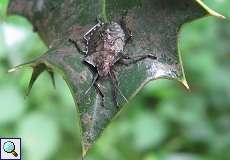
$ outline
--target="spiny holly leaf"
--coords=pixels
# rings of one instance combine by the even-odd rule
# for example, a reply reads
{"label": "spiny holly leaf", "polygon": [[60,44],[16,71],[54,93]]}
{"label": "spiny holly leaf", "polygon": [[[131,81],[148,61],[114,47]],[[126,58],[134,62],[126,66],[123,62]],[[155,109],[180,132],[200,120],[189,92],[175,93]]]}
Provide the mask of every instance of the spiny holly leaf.
{"label": "spiny holly leaf", "polygon": [[27,66],[32,67],[34,71],[33,72],[29,87],[30,91],[34,82],[41,73],[46,70],[53,76],[53,71],[58,71],[66,81],[71,91],[79,113],[82,132],[83,157],[110,122],[122,108],[126,102],[122,96],[118,96],[118,108],[114,102],[111,80],[109,78],[99,81],[100,88],[105,96],[104,107],[102,104],[102,98],[94,88],[89,93],[86,98],[84,96],[85,92],[89,87],[93,79],[93,75],[86,64],[82,63],[83,56],[78,51],[73,44],[68,41],[70,38],[76,41],[80,40],[87,31],[95,24],[95,20],[98,15],[102,17],[104,21],[119,21],[123,16],[127,26],[132,32],[133,35],[131,43],[130,41],[125,48],[125,54],[132,55],[147,54],[151,53],[157,57],[157,60],[146,59],[135,64],[127,66],[119,65],[115,65],[116,74],[118,77],[119,87],[122,93],[129,99],[134,96],[148,81],[161,78],[175,79],[181,82],[188,88],[183,69],[180,54],[178,54],[177,39],[180,28],[185,23],[207,15],[213,15],[221,18],[225,18],[210,9],[199,0],[77,0],[73,1],[65,0],[59,0],[55,1],[51,0],[29,0],[12,0],[9,7],[9,13],[16,13],[26,16],[33,24],[39,34],[49,47],[48,52],[36,59],[28,63],[14,68],[11,71]]}

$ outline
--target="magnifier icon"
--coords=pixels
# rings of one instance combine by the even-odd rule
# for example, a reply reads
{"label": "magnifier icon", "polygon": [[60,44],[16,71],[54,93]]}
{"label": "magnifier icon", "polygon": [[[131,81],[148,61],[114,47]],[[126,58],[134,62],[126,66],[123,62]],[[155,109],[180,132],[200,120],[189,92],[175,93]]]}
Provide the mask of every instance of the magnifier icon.
{"label": "magnifier icon", "polygon": [[8,141],[3,144],[3,148],[6,153],[8,153],[13,154],[16,158],[18,155],[18,154],[15,150],[15,146],[13,142],[9,141]]}

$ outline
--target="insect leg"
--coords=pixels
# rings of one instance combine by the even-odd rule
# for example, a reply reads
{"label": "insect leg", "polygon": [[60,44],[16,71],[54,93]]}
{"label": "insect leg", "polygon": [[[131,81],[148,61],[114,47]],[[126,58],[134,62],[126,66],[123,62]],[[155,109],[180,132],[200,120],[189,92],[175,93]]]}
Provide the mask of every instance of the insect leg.
{"label": "insect leg", "polygon": [[122,18],[120,22],[121,26],[123,29],[125,33],[125,44],[126,44],[131,40],[132,36],[132,32],[131,31],[127,26],[125,19],[126,16],[124,16],[126,15],[122,16]]}
{"label": "insect leg", "polygon": [[143,54],[145,55],[140,55],[132,56],[132,57],[124,55],[125,56],[121,59],[120,59],[119,63],[126,65],[133,64],[133,63],[137,63],[139,61],[143,60],[147,58],[154,59],[154,60],[158,58],[152,54]]}
{"label": "insect leg", "polygon": [[86,91],[83,96],[84,97],[79,98],[82,99],[80,101],[84,100],[84,99],[92,88],[94,85],[96,89],[100,95],[102,99],[101,104],[103,107],[104,105],[104,95],[99,86],[97,82],[99,76],[97,73],[94,77],[92,82],[90,86]]}
{"label": "insect leg", "polygon": [[104,97],[105,97],[99,86],[97,82],[96,81],[94,85],[96,89],[100,95],[102,99],[101,104],[104,108]]}
{"label": "insect leg", "polygon": [[97,16],[97,19],[96,20],[99,25],[100,23],[100,26],[104,24],[102,20],[101,16]]}
{"label": "insect leg", "polygon": [[119,52],[118,56],[112,61],[112,66],[116,63],[123,57],[123,53]]}
{"label": "insect leg", "polygon": [[117,107],[118,109],[119,105],[117,101],[117,96],[116,87],[115,87],[117,82],[116,81],[114,77],[113,77],[111,73],[110,72],[110,76],[112,81],[112,93],[113,101],[116,107]]}
{"label": "insect leg", "polygon": [[82,48],[78,42],[79,41],[72,40],[74,39],[69,39],[69,42],[73,44],[75,46],[79,53],[83,54],[84,56],[87,52],[87,49],[86,51],[82,49]]}
{"label": "insect leg", "polygon": [[101,26],[101,22],[100,21],[87,32],[85,34],[83,37],[85,43],[87,47],[86,48],[85,54],[86,53],[88,52],[88,48],[90,37],[93,33],[93,31],[94,31],[99,27]]}
{"label": "insect leg", "polygon": [[100,27],[101,26],[101,22],[99,21],[97,24],[92,27],[89,31],[85,33],[84,37],[84,41],[85,39],[87,43],[88,42],[90,37],[90,35],[92,32],[93,31],[94,31],[98,28],[96,27]]}
{"label": "insect leg", "polygon": [[99,76],[98,72],[94,77],[92,82],[90,86],[86,91],[84,94],[85,97],[88,93],[89,93],[90,89],[94,86]]}
{"label": "insect leg", "polygon": [[95,31],[98,27],[100,27],[104,24],[99,16],[97,16],[97,20],[96,18],[97,22],[97,24],[92,27],[86,34],[85,32],[84,39],[84,41],[85,39],[87,43],[89,41],[91,32]]}
{"label": "insect leg", "polygon": [[113,93],[114,103],[115,101],[117,108],[119,105],[117,101],[117,92],[115,91],[118,91],[122,97],[123,97],[126,102],[128,102],[128,100],[127,99],[119,88],[118,86],[118,82],[116,74],[115,74],[113,69],[111,69],[109,73],[110,76],[112,81],[113,87]]}

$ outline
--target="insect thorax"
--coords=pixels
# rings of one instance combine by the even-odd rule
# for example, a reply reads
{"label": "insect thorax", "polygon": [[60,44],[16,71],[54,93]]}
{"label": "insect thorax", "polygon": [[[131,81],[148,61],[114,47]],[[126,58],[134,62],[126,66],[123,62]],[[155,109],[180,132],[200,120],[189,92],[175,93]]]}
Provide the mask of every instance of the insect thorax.
{"label": "insect thorax", "polygon": [[89,53],[87,54],[93,54],[94,52],[103,51],[107,51],[115,53],[121,52],[124,50],[125,40],[125,33],[121,26],[117,23],[115,22],[111,22],[109,23],[102,23],[98,25],[96,25],[95,29],[90,32],[87,38],[88,43],[88,49]]}
{"label": "insect thorax", "polygon": [[87,41],[87,52],[86,56],[84,60],[88,63],[96,67],[100,76],[103,77],[107,75],[110,69],[110,68],[115,60],[124,49],[125,43],[125,33],[121,26],[117,23],[115,22],[111,22],[109,23],[102,24],[98,24],[89,32],[87,32],[87,34],[85,38]]}

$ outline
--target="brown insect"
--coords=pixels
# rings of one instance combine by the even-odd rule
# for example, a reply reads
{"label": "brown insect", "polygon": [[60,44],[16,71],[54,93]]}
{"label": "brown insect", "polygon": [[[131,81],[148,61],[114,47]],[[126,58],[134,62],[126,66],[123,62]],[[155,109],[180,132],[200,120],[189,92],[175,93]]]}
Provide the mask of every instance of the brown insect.
{"label": "brown insect", "polygon": [[113,67],[118,63],[126,65],[132,64],[147,58],[156,59],[155,55],[149,54],[133,56],[125,55],[124,53],[124,49],[126,45],[132,36],[130,30],[126,26],[123,19],[120,24],[112,21],[107,23],[100,22],[100,21],[85,34],[83,39],[86,46],[86,50],[81,49],[81,48],[76,41],[70,39],[70,42],[74,43],[74,44],[80,53],[84,53],[85,57],[84,57],[83,61],[95,70],[95,74],[92,82],[90,86],[85,93],[86,96],[92,87],[95,86],[102,98],[102,102],[104,106],[104,95],[100,88],[97,81],[104,78],[108,76],[111,78],[113,86],[113,93],[116,106],[119,106],[116,99],[117,91],[119,91],[123,98],[127,101],[126,97],[123,94],[119,88],[117,78],[115,73]]}

